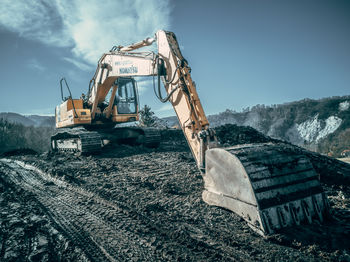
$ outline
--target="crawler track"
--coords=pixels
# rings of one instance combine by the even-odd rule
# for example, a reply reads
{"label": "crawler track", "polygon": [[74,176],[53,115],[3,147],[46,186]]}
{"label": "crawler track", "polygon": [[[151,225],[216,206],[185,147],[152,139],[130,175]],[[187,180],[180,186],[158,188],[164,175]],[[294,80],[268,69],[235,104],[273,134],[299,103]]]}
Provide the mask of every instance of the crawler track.
{"label": "crawler track", "polygon": [[56,134],[51,137],[51,146],[52,150],[57,151],[66,151],[79,152],[84,154],[96,152],[100,151],[102,146],[101,141],[101,136],[96,132],[92,131],[88,131],[83,128],[76,128],[72,129],[66,128],[56,130]]}
{"label": "crawler track", "polygon": [[[71,239],[74,243],[78,244],[91,260],[96,261],[116,261],[132,259],[133,253],[137,253],[142,260],[146,260],[151,258],[150,254],[142,244],[145,240],[134,234],[137,232],[137,222],[122,209],[103,200],[93,194],[77,188],[70,186],[63,182],[53,179],[36,169],[30,166],[17,162],[6,162],[0,163],[6,165],[11,169],[8,178],[11,182],[34,194],[36,198],[45,208],[48,214],[55,222]],[[128,252],[130,242],[134,243],[133,252]]]}

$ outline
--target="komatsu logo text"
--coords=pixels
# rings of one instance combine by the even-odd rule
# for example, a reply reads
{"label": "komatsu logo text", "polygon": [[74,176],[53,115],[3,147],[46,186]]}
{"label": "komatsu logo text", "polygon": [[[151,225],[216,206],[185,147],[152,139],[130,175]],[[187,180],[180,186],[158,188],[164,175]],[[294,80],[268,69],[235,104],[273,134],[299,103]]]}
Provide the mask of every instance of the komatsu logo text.
{"label": "komatsu logo text", "polygon": [[133,66],[129,67],[119,68],[119,73],[122,74],[133,74],[138,73],[138,68]]}

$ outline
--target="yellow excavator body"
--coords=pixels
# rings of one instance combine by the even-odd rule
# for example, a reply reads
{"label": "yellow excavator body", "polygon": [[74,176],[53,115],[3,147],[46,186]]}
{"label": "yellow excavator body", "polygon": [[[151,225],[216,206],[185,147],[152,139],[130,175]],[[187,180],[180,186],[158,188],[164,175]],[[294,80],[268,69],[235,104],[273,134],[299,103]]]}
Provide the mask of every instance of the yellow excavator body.
{"label": "yellow excavator body", "polygon": [[[83,105],[84,102],[83,99],[72,99],[65,101],[56,107],[55,114],[56,128],[60,128],[80,126],[88,126],[92,124],[91,109],[89,108],[84,108]],[[118,114],[117,107],[113,106],[112,112],[110,120],[114,123],[125,123],[139,120],[139,116],[138,113],[126,114]],[[105,124],[101,121],[96,121],[94,125],[102,125]]]}
{"label": "yellow excavator body", "polygon": [[[70,127],[80,125],[87,125],[91,124],[91,113],[90,109],[87,109],[83,108],[83,100],[81,99],[70,99],[65,101],[61,104],[57,106],[55,112],[56,128]],[[73,107],[74,104],[74,109]]]}

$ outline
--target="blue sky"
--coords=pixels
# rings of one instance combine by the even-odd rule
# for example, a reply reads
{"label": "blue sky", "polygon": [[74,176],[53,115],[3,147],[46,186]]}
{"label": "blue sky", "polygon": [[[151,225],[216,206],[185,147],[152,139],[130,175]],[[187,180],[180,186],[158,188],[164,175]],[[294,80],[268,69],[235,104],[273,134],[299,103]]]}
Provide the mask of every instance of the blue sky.
{"label": "blue sky", "polygon": [[[2,0],[0,7],[0,55],[1,83],[0,112],[16,112],[26,114],[53,114],[55,106],[60,103],[59,79],[64,75],[69,82],[74,97],[78,97],[87,90],[89,81],[93,75],[100,55],[115,45],[132,43],[153,35],[159,29],[171,30],[176,34],[184,55],[192,68],[192,77],[197,84],[197,88],[206,113],[211,114],[230,109],[237,110],[258,104],[278,104],[308,98],[318,98],[350,94],[350,1],[332,0],[327,1],[317,0],[226,0],[208,1],[158,0],[118,0],[102,1],[72,0],[32,1],[20,0],[14,1]],[[149,104],[158,116],[174,115],[171,105],[158,102],[153,93],[151,81],[143,81],[139,83],[141,105]]]}

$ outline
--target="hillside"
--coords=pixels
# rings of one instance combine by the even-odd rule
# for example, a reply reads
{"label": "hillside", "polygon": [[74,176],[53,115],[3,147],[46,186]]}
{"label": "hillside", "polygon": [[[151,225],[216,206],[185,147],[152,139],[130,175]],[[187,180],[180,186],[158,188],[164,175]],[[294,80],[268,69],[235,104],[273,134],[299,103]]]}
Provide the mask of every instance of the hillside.
{"label": "hillside", "polygon": [[274,138],[281,139],[297,145],[303,146],[309,149],[336,156],[340,156],[344,150],[350,149],[350,96],[345,96],[341,97],[334,97],[317,100],[306,99],[299,101],[278,105],[268,106],[258,105],[239,113],[229,110],[216,115],[209,116],[210,123],[214,126],[221,125],[227,123],[233,123],[239,125],[251,126],[264,134]]}
{"label": "hillside", "polygon": [[54,116],[50,116],[30,115],[22,115],[17,113],[9,112],[4,112],[0,113],[0,119],[7,121],[7,122],[21,124],[25,126],[31,126],[40,127],[38,126],[45,127],[52,127],[55,125],[55,121]]}
{"label": "hillside", "polygon": [[31,124],[30,127],[24,125],[17,122],[14,123],[0,118],[0,154],[9,151],[13,150],[26,148],[40,152],[48,151],[50,147],[50,138],[53,133],[54,128],[49,126],[35,126]]}
{"label": "hillside", "polygon": [[[249,126],[254,128],[266,135],[274,138],[284,140],[311,150],[338,157],[346,150],[350,150],[350,96],[345,96],[341,97],[336,97],[326,98],[318,100],[306,99],[294,102],[271,106],[259,105],[245,109],[241,112],[237,112],[229,109],[221,113],[207,116],[212,127],[215,127],[226,124],[235,124],[239,126]],[[177,121],[176,117],[168,117],[164,119],[169,127],[177,125]]]}

